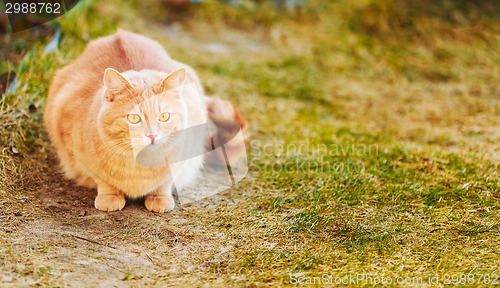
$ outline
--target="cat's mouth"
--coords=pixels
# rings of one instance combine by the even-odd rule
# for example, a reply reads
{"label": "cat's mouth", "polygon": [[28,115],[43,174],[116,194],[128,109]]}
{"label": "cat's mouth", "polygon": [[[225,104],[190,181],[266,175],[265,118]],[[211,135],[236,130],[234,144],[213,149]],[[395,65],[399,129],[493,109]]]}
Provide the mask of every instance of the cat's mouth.
{"label": "cat's mouth", "polygon": [[165,148],[166,144],[166,137],[158,137],[153,141],[149,141],[151,142],[146,145],[145,149],[147,149],[150,151],[155,151],[161,148]]}
{"label": "cat's mouth", "polygon": [[146,149],[150,151],[155,151],[159,149],[164,146],[163,144],[155,141],[154,143],[151,143],[147,145],[145,145],[147,146],[143,148]]}
{"label": "cat's mouth", "polygon": [[137,153],[146,153],[150,155],[152,154],[150,153],[159,153],[166,148],[167,148],[167,142],[169,142],[169,138],[167,135],[157,136],[152,141],[150,137],[145,137],[141,139],[137,139],[137,142],[132,141],[132,146],[136,154]]}

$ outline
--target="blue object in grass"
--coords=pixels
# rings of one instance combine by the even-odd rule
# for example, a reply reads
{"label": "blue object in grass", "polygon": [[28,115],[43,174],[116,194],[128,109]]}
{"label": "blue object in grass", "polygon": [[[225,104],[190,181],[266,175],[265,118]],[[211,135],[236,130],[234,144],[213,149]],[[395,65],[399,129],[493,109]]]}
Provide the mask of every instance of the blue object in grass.
{"label": "blue object in grass", "polygon": [[17,75],[12,81],[9,86],[5,94],[7,95],[15,93],[17,89]]}
{"label": "blue object in grass", "polygon": [[43,53],[45,54],[50,53],[54,51],[58,48],[61,38],[61,30],[62,29],[58,28],[52,39],[44,48]]}
{"label": "blue object in grass", "polygon": [[288,9],[292,9],[298,6],[304,5],[307,0],[287,0],[281,1],[275,0],[275,2],[284,2],[285,7]]}
{"label": "blue object in grass", "polygon": [[[297,6],[301,6],[305,4],[308,0],[272,0],[272,1],[277,7],[289,9],[290,10],[296,8]],[[238,5],[242,4],[243,0],[224,0],[225,3],[229,5]],[[256,1],[254,0],[254,2],[258,2]]]}

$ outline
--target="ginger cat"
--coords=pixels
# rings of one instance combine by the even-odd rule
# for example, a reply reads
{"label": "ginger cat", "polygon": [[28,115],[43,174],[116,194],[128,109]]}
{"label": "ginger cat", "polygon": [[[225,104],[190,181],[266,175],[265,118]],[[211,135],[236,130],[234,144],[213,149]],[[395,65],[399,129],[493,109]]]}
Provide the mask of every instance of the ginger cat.
{"label": "ginger cat", "polygon": [[[229,102],[204,96],[200,81],[192,68],[172,59],[158,42],[130,32],[119,30],[116,34],[92,41],[80,57],[57,73],[50,88],[45,111],[44,122],[66,176],[80,185],[98,189],[94,207],[103,211],[121,210],[125,204],[125,197],[138,198],[145,196],[145,206],[149,211],[162,212],[171,210],[176,206],[171,193],[173,184],[178,191],[195,180],[203,164],[202,151],[209,135],[201,130],[187,129],[207,122],[207,118],[234,120],[246,129],[247,122]],[[194,150],[198,156],[181,161],[169,161]]]}

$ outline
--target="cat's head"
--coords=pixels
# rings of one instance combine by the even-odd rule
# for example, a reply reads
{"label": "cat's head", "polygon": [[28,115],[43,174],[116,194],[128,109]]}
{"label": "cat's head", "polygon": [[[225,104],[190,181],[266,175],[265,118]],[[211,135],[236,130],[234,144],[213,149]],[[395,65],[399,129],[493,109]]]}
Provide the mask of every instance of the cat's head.
{"label": "cat's head", "polygon": [[155,150],[170,143],[175,134],[186,127],[188,113],[181,90],[186,78],[186,69],[177,70],[168,75],[166,73],[150,70],[119,72],[108,67],[104,74],[104,85],[103,104],[100,110],[98,119],[99,135],[107,144],[121,146],[123,150],[132,148],[136,152],[145,149]]}

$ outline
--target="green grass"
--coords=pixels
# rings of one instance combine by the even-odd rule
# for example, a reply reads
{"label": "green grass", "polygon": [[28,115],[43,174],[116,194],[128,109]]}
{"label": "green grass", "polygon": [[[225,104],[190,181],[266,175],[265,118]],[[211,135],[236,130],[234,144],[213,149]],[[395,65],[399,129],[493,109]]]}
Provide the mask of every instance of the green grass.
{"label": "green grass", "polygon": [[[498,166],[500,110],[500,44],[499,7],[492,1],[451,1],[441,4],[428,1],[353,1],[312,1],[298,11],[276,11],[266,4],[232,7],[213,2],[195,7],[181,16],[159,8],[152,17],[144,17],[149,9],[132,1],[88,2],[51,24],[61,27],[63,34],[60,51],[43,56],[41,42],[17,51],[27,56],[1,65],[2,71],[15,70],[20,84],[16,94],[2,96],[0,107],[2,156],[0,160],[2,216],[23,213],[11,223],[14,228],[41,218],[56,221],[69,229],[84,229],[112,246],[129,245],[150,251],[159,268],[141,276],[126,268],[118,279],[137,285],[156,283],[188,286],[200,283],[212,286],[232,285],[253,287],[291,285],[291,274],[314,277],[326,274],[342,277],[359,273],[388,277],[422,277],[424,283],[437,274],[442,281],[445,274],[497,273],[500,236]],[[49,83],[56,70],[75,59],[91,39],[112,33],[118,26],[155,38],[163,44],[173,58],[192,65],[199,73],[208,94],[216,94],[235,103],[249,119],[252,136],[247,145],[250,171],[246,179],[217,198],[160,216],[115,214],[89,219],[50,213],[40,207],[36,191],[46,183],[62,182],[51,162],[54,154],[42,125],[43,109]],[[39,262],[27,264],[14,275],[27,275],[48,285],[58,286],[58,268],[37,258]],[[170,36],[163,32],[173,18],[190,40]],[[203,48],[203,44],[221,42],[229,47],[233,53],[212,54]],[[16,247],[0,252],[1,261],[6,265],[30,259],[15,260]],[[41,245],[40,256],[58,249]],[[228,35],[240,35],[244,42],[239,45]],[[164,225],[177,217],[184,219],[182,223]],[[179,242],[188,250],[175,254]],[[100,261],[107,258],[96,253],[91,258]],[[158,1],[150,0],[147,5],[158,5]],[[13,154],[11,147],[16,147],[20,154]],[[146,222],[153,216],[156,223]],[[257,41],[255,49],[247,48]],[[30,104],[38,109],[30,112]]]}

